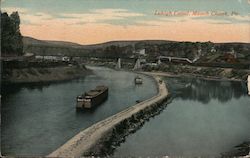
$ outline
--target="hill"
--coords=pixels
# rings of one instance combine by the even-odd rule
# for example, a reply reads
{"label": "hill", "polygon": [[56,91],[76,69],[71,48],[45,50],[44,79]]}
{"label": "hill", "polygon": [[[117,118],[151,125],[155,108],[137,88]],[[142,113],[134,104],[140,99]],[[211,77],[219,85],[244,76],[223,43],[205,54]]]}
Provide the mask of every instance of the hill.
{"label": "hill", "polygon": [[48,46],[52,46],[57,47],[55,46],[62,47],[81,47],[82,45],[75,43],[71,42],[59,41],[54,41],[44,40],[40,40],[30,37],[25,36],[24,35],[23,40],[24,45],[28,46],[29,45],[35,45]]}
{"label": "hill", "polygon": [[192,59],[196,58],[197,56],[201,57],[201,62],[212,62],[214,61],[219,62],[224,58],[222,55],[233,52],[236,52],[239,58],[248,60],[250,57],[250,43],[223,43],[201,42],[190,42],[182,41],[184,42],[161,40],[146,40],[118,41],[112,41],[98,44],[88,45],[83,45],[75,43],[62,41],[54,41],[40,40],[29,37],[23,37],[24,48],[24,52],[36,54],[41,55],[55,55],[78,56],[92,57],[111,58],[117,58],[119,57],[128,58],[133,55],[133,51],[136,50],[145,49],[148,56],[146,57],[153,59],[160,55],[168,56],[181,57]]}

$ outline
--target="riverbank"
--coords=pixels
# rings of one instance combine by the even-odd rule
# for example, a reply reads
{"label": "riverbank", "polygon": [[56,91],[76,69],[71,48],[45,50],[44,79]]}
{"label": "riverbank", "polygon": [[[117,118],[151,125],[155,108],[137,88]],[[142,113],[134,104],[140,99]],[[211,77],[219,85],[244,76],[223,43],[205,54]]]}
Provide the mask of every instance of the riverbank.
{"label": "riverbank", "polygon": [[177,77],[191,77],[202,78],[210,80],[218,80],[237,81],[246,81],[247,77],[250,73],[250,70],[246,69],[236,69],[230,68],[210,67],[193,66],[187,65],[173,65],[161,64],[160,66],[151,68],[147,67],[144,67],[143,70],[147,72],[151,72],[157,75],[165,76],[172,77],[170,76]]}
{"label": "riverbank", "polygon": [[222,158],[235,157],[249,158],[250,156],[250,141],[246,141],[234,147],[231,151],[227,152],[221,154]]}
{"label": "riverbank", "polygon": [[230,78],[226,78],[213,76],[209,76],[195,75],[186,73],[182,74],[174,74],[167,72],[144,72],[144,74],[151,74],[160,76],[171,77],[180,77],[197,78],[209,80],[222,81],[243,81],[240,79]]}
{"label": "riverbank", "polygon": [[[169,63],[170,64],[162,63],[159,65],[152,66],[146,65],[142,67],[142,71],[147,72],[151,72],[156,74],[161,74],[161,76],[176,77],[190,77],[203,78],[209,80],[216,80],[237,81],[246,81],[247,77],[250,73],[250,70],[248,69],[225,68],[221,67],[210,67],[194,65],[173,64]],[[112,62],[102,62],[104,63],[96,62],[91,62],[92,65],[99,65],[111,68],[115,68],[115,64]],[[133,63],[123,62],[122,65],[122,69],[125,70],[130,70],[130,72],[133,68]]]}
{"label": "riverbank", "polygon": [[83,77],[91,73],[91,70],[89,70],[84,66],[78,67],[80,66],[70,65],[72,66],[67,66],[47,67],[37,67],[8,69],[4,69],[4,74],[2,78],[2,83],[5,84],[35,83],[46,82],[51,82],[64,81],[73,79]]}
{"label": "riverbank", "polygon": [[[129,131],[132,132],[139,127],[135,125],[139,122],[143,122],[143,113],[150,113],[150,111],[153,111],[165,101],[169,95],[169,93],[164,82],[160,82],[160,77],[154,77],[157,82],[158,88],[158,94],[150,99],[146,100],[128,108],[106,119],[95,124],[81,132],[72,138],[67,142],[52,153],[47,156],[50,157],[79,157],[83,155],[88,156],[94,155],[95,156],[104,156],[108,155],[107,146],[112,145],[112,142],[118,142],[113,140],[112,140],[117,133],[122,134],[124,137]],[[124,128],[128,125],[134,126],[130,128]],[[125,139],[120,137],[117,139]],[[124,129],[127,131],[120,131]],[[145,120],[149,118],[144,118]],[[147,115],[150,117],[151,115]]]}

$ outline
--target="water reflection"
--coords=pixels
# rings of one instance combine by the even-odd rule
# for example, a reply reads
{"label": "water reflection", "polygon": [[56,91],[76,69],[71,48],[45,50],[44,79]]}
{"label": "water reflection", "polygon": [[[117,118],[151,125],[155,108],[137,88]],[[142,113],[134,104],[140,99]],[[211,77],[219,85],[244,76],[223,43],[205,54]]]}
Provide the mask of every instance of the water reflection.
{"label": "water reflection", "polygon": [[174,97],[180,98],[184,100],[193,100],[201,102],[204,104],[208,104],[212,99],[215,99],[222,103],[224,103],[228,102],[233,98],[239,98],[242,96],[246,96],[247,94],[246,84],[244,82],[230,81],[216,81],[200,79],[190,78],[165,78],[168,84],[168,86],[170,90]]}
{"label": "water reflection", "polygon": [[[9,84],[11,83],[6,84],[2,84],[1,87],[1,92],[2,96],[5,96],[17,93],[24,89],[31,90],[31,91],[36,89],[37,90],[41,91],[46,88],[47,88],[51,85],[56,85],[65,83],[70,82],[72,81],[50,81],[52,82],[48,82],[32,83],[23,83]],[[84,79],[84,77],[80,79],[76,79],[73,81],[78,82],[76,81],[80,80]]]}
{"label": "water reflection", "polygon": [[220,154],[231,150],[234,146],[250,139],[250,97],[247,95],[244,83],[223,81],[213,81],[191,78],[165,78],[168,84],[170,91],[174,97],[173,100],[162,113],[145,124],[140,130],[126,138],[126,141],[118,147],[114,153],[114,157],[162,157],[166,156],[173,157],[220,157]]}

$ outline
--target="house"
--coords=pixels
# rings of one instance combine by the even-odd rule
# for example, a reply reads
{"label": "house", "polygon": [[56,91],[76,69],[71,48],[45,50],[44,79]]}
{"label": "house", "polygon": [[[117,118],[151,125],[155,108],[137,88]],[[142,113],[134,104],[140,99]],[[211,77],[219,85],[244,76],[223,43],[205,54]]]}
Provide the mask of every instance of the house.
{"label": "house", "polygon": [[47,56],[37,55],[36,54],[35,59],[42,60],[56,61],[62,61],[62,58],[59,56]]}
{"label": "house", "polygon": [[146,56],[145,49],[141,49],[134,52],[134,53],[139,55],[142,56]]}
{"label": "house", "polygon": [[37,55],[36,54],[35,59],[41,60],[45,58],[44,57],[39,55]]}
{"label": "house", "polygon": [[211,51],[213,53],[215,53],[217,51],[214,46],[213,48],[212,46]]}
{"label": "house", "polygon": [[62,56],[62,61],[68,62],[69,60],[70,62],[70,58],[65,56],[63,58]]}

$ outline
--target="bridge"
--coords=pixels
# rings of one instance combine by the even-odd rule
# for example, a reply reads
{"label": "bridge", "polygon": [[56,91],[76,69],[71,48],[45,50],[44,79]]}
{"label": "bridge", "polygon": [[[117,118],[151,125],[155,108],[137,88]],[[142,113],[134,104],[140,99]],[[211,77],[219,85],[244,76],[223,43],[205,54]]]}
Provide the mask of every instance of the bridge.
{"label": "bridge", "polygon": [[193,63],[199,59],[197,58],[196,58],[192,60],[191,60],[187,58],[176,57],[164,56],[159,56],[158,59],[158,63],[161,62],[161,59],[168,59],[170,63],[172,60],[178,60],[187,61],[189,63]]}

